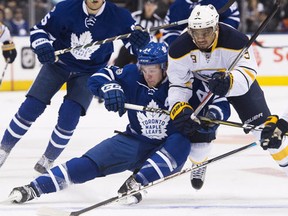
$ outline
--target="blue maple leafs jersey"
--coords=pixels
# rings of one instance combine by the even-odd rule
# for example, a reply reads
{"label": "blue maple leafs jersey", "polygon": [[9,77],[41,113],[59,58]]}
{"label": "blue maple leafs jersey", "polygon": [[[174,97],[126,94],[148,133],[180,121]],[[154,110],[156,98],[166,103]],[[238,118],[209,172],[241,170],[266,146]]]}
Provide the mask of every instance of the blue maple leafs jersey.
{"label": "blue maple leafs jersey", "polygon": [[[216,9],[217,10],[221,9],[228,1],[229,0],[203,0],[198,2],[194,2],[190,0],[176,0],[170,7],[165,18],[165,23],[171,23],[187,19],[190,15],[195,6],[199,4],[201,5],[205,5],[212,4]],[[235,3],[230,6],[230,8],[223,13],[220,14],[219,18],[219,22],[222,22],[227,24],[237,29],[239,25],[240,21],[240,14],[236,3]],[[184,25],[180,25],[164,30],[164,33],[163,40],[169,44],[171,44],[180,34],[187,26],[187,24],[182,24]]]}
{"label": "blue maple leafs jersey", "polygon": [[[31,35],[30,39],[32,48],[36,48],[37,41],[45,39],[51,41],[55,50],[59,50],[80,45],[82,45],[131,32],[135,22],[128,10],[118,7],[114,4],[106,1],[100,10],[96,15],[89,15],[86,8],[84,1],[76,0],[71,0],[67,1],[63,1],[59,3],[42,19],[40,23],[34,26],[31,30]],[[76,72],[92,73],[107,65],[107,63],[111,55],[114,50],[113,43],[107,43],[83,49],[76,49],[59,56],[59,63],[63,64],[63,67],[69,71]],[[127,38],[122,41],[129,47],[130,45]]]}
{"label": "blue maple leafs jersey", "polygon": [[[89,81],[93,83],[93,88],[98,90],[98,96],[102,96],[100,90],[103,85],[114,80],[121,85],[126,97],[126,103],[129,103],[143,106],[163,109],[168,110],[168,95],[169,83],[167,77],[166,77],[159,86],[153,88],[149,88],[146,83],[144,77],[138,69],[137,65],[133,64],[129,64],[121,68],[114,66],[109,66],[92,75]],[[127,110],[129,122],[126,132],[140,139],[147,139],[152,140],[158,143],[165,138],[176,131],[169,115],[142,111]],[[209,89],[202,81],[199,80],[192,84],[197,88],[194,95],[189,102],[195,109],[198,106]],[[217,97],[208,103],[209,106],[219,107],[218,108],[225,121],[230,115],[230,108],[226,98],[221,98]],[[203,115],[204,110],[199,114]]]}

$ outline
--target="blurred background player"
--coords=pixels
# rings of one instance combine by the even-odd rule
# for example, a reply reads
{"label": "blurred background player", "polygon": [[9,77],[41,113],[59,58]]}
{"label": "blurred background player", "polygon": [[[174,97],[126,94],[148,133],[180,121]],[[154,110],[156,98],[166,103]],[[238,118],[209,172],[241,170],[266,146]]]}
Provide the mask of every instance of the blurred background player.
{"label": "blurred background player", "polygon": [[[206,5],[211,4],[215,6],[216,10],[221,9],[229,0],[176,0],[170,7],[165,18],[165,23],[171,23],[187,19],[196,5]],[[220,14],[219,21],[224,23],[237,29],[239,27],[240,19],[240,13],[238,9],[238,5],[235,1],[230,7],[230,8],[223,13]],[[168,28],[163,30],[163,40],[170,45],[181,33],[187,26],[187,24],[182,24],[184,25],[179,25],[174,27]]]}
{"label": "blurred background player", "polygon": [[12,40],[9,29],[4,24],[0,22],[0,42],[2,42],[3,43],[2,48],[2,53],[4,58],[7,63],[13,63],[17,55],[17,50],[16,52],[15,46]]}
{"label": "blurred background player", "polygon": [[[143,8],[142,10],[138,10],[136,11],[131,14],[136,23],[141,25],[144,29],[149,29],[152,27],[156,27],[162,25],[163,21],[162,20],[155,12],[157,10],[158,6],[158,0],[144,0],[143,4]],[[134,55],[128,52],[130,51],[126,49],[125,46],[122,46],[119,52],[118,56],[115,60],[114,65],[116,65],[119,67],[123,67],[127,64],[132,63],[136,63],[137,61],[137,56]],[[153,40],[155,41],[159,41],[160,37],[161,39],[162,33],[159,31],[155,32],[152,32]]]}
{"label": "blurred background player", "polygon": [[[225,24],[219,23],[219,15],[213,5],[197,5],[193,10],[188,20],[188,30],[177,38],[171,45],[169,49],[169,53],[167,74],[170,82],[169,95],[169,102],[171,114],[175,108],[182,110],[174,117],[180,131],[182,130],[181,125],[186,125],[186,133],[189,132],[189,124],[194,125],[198,120],[197,118],[193,120],[190,117],[194,111],[191,107],[187,107],[180,105],[184,102],[188,102],[190,98],[194,95],[193,86],[196,80],[204,81],[211,92],[222,97],[227,97],[228,101],[232,104],[242,122],[257,125],[262,125],[270,114],[263,92],[256,79],[258,68],[254,55],[252,47],[250,47],[243,57],[238,61],[233,69],[226,76],[225,72],[236,58],[240,51],[248,43],[248,37],[244,34],[233,28]],[[201,94],[203,100],[207,94],[207,91]],[[255,135],[258,141],[260,137],[260,133],[256,134]],[[191,176],[191,182],[194,175],[192,171]],[[199,163],[203,161],[196,161]]]}
{"label": "blurred background player", "polygon": [[[129,121],[125,132],[118,132],[118,134],[99,143],[89,150],[81,158],[74,158],[60,165],[53,168],[43,175],[39,176],[28,185],[20,187],[14,188],[10,196],[13,201],[17,203],[23,203],[41,195],[58,191],[64,189],[70,184],[79,184],[100,177],[129,170],[134,171],[141,169],[135,177],[131,177],[127,183],[128,187],[138,187],[140,182],[145,184],[168,175],[182,168],[187,159],[190,148],[189,140],[176,131],[172,124],[168,115],[143,111],[127,110]],[[168,109],[167,96],[169,84],[166,76],[167,60],[167,46],[162,43],[157,43],[151,42],[144,50],[139,53],[138,60],[139,66],[134,64],[127,65],[123,69],[115,66],[105,67],[91,77],[88,82],[90,89],[94,95],[102,97],[104,100],[106,110],[118,112],[120,117],[125,113],[124,102],[164,109]],[[127,204],[137,203],[142,200],[142,195],[139,193],[127,199]],[[126,184],[121,189],[119,193],[127,189]]]}
{"label": "blurred background player", "polygon": [[61,50],[65,48],[78,46],[131,32],[131,37],[122,41],[133,52],[137,52],[138,49],[144,47],[150,40],[150,36],[147,32],[143,32],[141,27],[135,26],[135,22],[130,13],[125,9],[119,8],[115,4],[101,0],[71,0],[58,3],[54,9],[43,18],[41,22],[32,28],[30,39],[32,48],[39,60],[43,65],[36,79],[26,95],[26,98],[13,118],[4,134],[0,146],[0,167],[2,166],[12,149],[28,130],[38,117],[42,114],[52,98],[60,89],[65,82],[68,89],[58,113],[58,121],[53,131],[47,147],[43,155],[37,163],[34,168],[37,172],[42,173],[52,166],[53,162],[61,153],[67,145],[75,130],[81,116],[85,115],[93,96],[87,87],[87,81],[90,76],[101,68],[105,67],[113,51],[113,43],[109,43],[80,49],[74,49],[69,52],[59,56],[59,60],[56,62],[55,50]]}

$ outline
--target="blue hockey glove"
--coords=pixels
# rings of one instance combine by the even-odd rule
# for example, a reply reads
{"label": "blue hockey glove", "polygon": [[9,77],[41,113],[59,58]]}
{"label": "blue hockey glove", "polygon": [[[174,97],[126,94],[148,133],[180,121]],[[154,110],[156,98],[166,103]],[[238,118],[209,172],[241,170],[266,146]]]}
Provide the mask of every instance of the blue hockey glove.
{"label": "blue hockey glove", "polygon": [[269,148],[273,148],[278,149],[281,145],[283,137],[288,130],[288,122],[287,122],[283,119],[279,119],[277,115],[273,115],[268,117],[264,124],[265,126],[261,133],[261,147],[265,150],[267,150]]}
{"label": "blue hockey glove", "polygon": [[139,26],[136,26],[134,31],[131,34],[129,38],[129,41],[134,48],[137,49],[141,49],[145,47],[150,41],[150,36],[148,32],[145,31],[144,32],[142,27],[138,25]]}
{"label": "blue hockey glove", "polygon": [[2,52],[6,62],[9,63],[13,63],[17,55],[17,51],[16,51],[14,43],[9,41],[4,41],[3,44],[2,48]]}
{"label": "blue hockey glove", "polygon": [[108,83],[103,85],[101,88],[102,96],[104,99],[104,104],[107,110],[110,111],[118,112],[119,116],[121,117],[126,111],[124,107],[125,101],[125,96],[123,90],[119,84],[114,81],[112,81]]}
{"label": "blue hockey glove", "polygon": [[186,102],[177,102],[172,108],[171,112],[170,113],[170,118],[171,118],[176,129],[183,134],[187,136],[189,136],[193,135],[193,133],[201,127],[200,124],[200,120],[197,118],[196,117],[193,121],[191,118],[191,114],[192,115],[194,111],[192,107]]}
{"label": "blue hockey glove", "polygon": [[37,55],[39,61],[43,64],[47,63],[51,63],[51,64],[55,62],[56,61],[56,57],[54,53],[55,51],[54,47],[53,47],[49,42],[43,43],[35,47],[34,51]]}
{"label": "blue hockey glove", "polygon": [[212,77],[209,81],[209,90],[213,93],[222,97],[226,95],[231,88],[233,84],[233,77],[231,73],[228,73],[227,77],[226,75],[225,77],[225,73],[221,72],[215,72],[212,76]]}
{"label": "blue hockey glove", "polygon": [[[202,122],[201,124],[202,128],[199,130],[198,131],[202,133],[212,133],[216,132],[216,131],[219,126],[218,124],[206,122]],[[221,113],[220,115],[219,111],[214,108],[209,108],[205,115],[205,117],[209,118],[211,120],[222,120]]]}

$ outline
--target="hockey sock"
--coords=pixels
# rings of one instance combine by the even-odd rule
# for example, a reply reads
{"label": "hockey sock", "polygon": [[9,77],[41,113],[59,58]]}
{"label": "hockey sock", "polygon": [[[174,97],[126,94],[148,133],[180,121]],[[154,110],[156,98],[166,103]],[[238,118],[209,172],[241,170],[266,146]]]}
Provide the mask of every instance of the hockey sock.
{"label": "hockey sock", "polygon": [[79,158],[74,158],[68,161],[64,164],[62,164],[53,168],[46,173],[40,176],[30,183],[36,187],[40,194],[45,194],[54,192],[62,190],[69,186],[71,184],[79,184],[93,179],[100,176],[99,170],[97,166],[93,161],[86,157]]}
{"label": "hockey sock", "polygon": [[44,111],[46,107],[44,103],[33,97],[28,96],[24,102],[23,102],[18,111],[14,116],[5,132],[1,142],[1,147],[4,151],[9,152],[24,135],[29,129],[33,123]]}
{"label": "hockey sock", "polygon": [[166,142],[163,144],[162,148],[153,154],[144,164],[141,168],[136,174],[136,181],[144,185],[148,184],[150,182],[154,181],[172,174],[180,170],[186,161],[190,150],[190,142],[178,133],[175,133],[167,138]]}
{"label": "hockey sock", "polygon": [[206,160],[211,150],[211,143],[208,143],[205,142],[201,143],[191,143],[191,148],[189,156],[189,158],[193,163],[197,164],[202,162]]}
{"label": "hockey sock", "polygon": [[81,106],[77,103],[73,101],[66,99],[62,105],[61,106],[59,111],[58,122],[53,131],[47,147],[44,154],[47,158],[54,161],[62,152],[65,148],[71,138],[73,134],[74,130],[78,124],[81,113]]}
{"label": "hockey sock", "polygon": [[283,170],[288,177],[288,139],[286,138],[284,138],[281,145],[278,149],[272,148],[268,148],[268,150],[272,157],[278,164]]}

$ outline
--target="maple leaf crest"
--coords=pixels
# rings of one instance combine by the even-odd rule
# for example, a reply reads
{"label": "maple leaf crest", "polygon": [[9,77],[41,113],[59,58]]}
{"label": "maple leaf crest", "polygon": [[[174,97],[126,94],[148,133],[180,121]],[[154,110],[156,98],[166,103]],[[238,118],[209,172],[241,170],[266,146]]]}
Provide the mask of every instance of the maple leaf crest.
{"label": "maple leaf crest", "polygon": [[[71,54],[77,59],[85,60],[89,60],[93,52],[95,52],[98,48],[99,50],[100,45],[94,45],[96,46],[92,46],[85,48],[73,49],[71,50]],[[72,33],[71,36],[71,47],[73,47],[83,45],[90,43],[94,42],[93,41],[91,33],[88,31],[87,31],[83,33],[78,38],[76,34]]]}
{"label": "maple leaf crest", "polygon": [[[167,126],[170,119],[171,118],[167,115],[154,112],[146,112],[145,114],[140,112],[137,112],[137,117],[139,122],[141,126],[142,135],[147,137],[151,139],[156,139],[160,140],[166,137],[167,137]],[[159,109],[159,107],[156,102],[152,100],[148,105],[148,107]]]}

